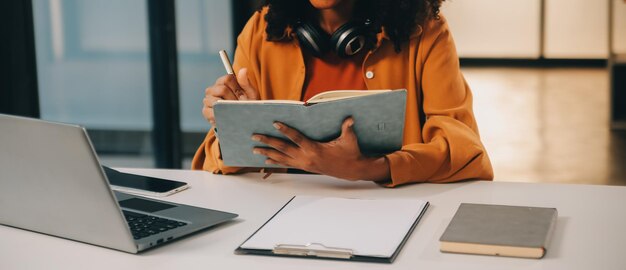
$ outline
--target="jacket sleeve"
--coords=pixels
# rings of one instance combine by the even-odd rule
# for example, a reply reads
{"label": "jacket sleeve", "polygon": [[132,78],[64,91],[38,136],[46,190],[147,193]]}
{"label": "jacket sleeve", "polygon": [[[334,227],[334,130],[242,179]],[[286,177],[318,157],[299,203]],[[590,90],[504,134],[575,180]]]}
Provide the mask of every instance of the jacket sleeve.
{"label": "jacket sleeve", "polygon": [[[228,174],[259,171],[259,168],[251,168],[231,167],[224,165],[221,155],[219,141],[213,129],[211,129],[196,152],[192,161],[192,170],[205,170],[218,174]],[[254,37],[259,35],[259,31],[263,31],[265,29],[259,29],[262,18],[261,12],[255,12],[242,31],[237,40],[237,47],[235,51],[235,55],[233,65],[234,70],[238,72],[240,68],[246,67],[249,69],[248,73],[251,84],[258,88],[257,78],[258,66],[253,63],[250,58],[250,50],[255,46],[254,42],[260,41]]]}
{"label": "jacket sleeve", "polygon": [[422,88],[423,97],[423,110],[427,119],[424,124],[421,133],[423,143],[417,143],[405,145],[400,150],[386,156],[390,164],[391,176],[391,182],[383,184],[390,187],[411,182],[450,182],[471,179],[480,179],[489,180],[493,179],[493,172],[489,158],[480,138],[472,107],[472,93],[460,70],[459,61],[453,40],[443,17],[428,24],[421,41],[417,60],[422,63],[423,68],[416,71],[416,77]]}

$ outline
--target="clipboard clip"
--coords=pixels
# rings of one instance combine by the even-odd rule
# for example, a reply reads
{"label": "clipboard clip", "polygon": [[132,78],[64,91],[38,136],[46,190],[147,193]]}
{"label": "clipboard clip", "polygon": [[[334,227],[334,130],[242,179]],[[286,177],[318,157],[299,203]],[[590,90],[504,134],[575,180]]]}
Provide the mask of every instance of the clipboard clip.
{"label": "clipboard clip", "polygon": [[302,256],[309,256],[329,258],[346,259],[350,259],[353,255],[353,250],[349,249],[342,248],[328,247],[320,243],[309,243],[305,245],[298,245],[280,244],[276,245],[272,251],[275,254],[283,255]]}

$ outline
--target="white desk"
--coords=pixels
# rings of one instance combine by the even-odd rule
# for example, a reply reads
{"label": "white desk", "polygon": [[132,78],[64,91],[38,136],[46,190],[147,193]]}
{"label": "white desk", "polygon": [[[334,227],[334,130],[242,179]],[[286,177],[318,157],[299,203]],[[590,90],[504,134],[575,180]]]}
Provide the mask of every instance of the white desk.
{"label": "white desk", "polygon": [[[187,181],[192,189],[164,198],[169,201],[238,213],[240,217],[234,221],[146,252],[135,255],[8,227],[0,226],[0,269],[268,269],[274,270],[285,269],[498,269],[626,269],[626,187],[575,185],[509,183],[503,182],[468,182],[453,184],[418,184],[388,190],[368,182],[349,182],[321,176],[305,175],[273,175],[267,180],[261,180],[259,173],[240,176],[219,176],[204,172],[190,171],[135,169],[121,169],[124,171]],[[393,264],[382,264],[244,255],[234,255],[233,250],[280,208],[290,197],[301,194],[346,197],[373,198],[413,197],[430,201],[431,205]],[[560,215],[546,257],[540,260],[439,253],[437,241],[461,202],[557,207]]]}

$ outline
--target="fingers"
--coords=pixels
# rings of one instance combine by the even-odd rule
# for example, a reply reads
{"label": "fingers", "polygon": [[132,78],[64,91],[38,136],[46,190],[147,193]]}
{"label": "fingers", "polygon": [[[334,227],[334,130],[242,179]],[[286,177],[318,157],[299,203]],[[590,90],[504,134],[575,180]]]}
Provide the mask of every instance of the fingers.
{"label": "fingers", "polygon": [[224,81],[224,85],[225,85],[231,90],[238,100],[245,100],[246,98],[246,93],[243,88],[239,85],[237,77],[234,75],[227,75]]}
{"label": "fingers", "polygon": [[[205,89],[205,96],[203,99],[203,105],[202,114],[213,126],[215,124],[213,108],[214,104],[219,100],[258,100],[259,98],[258,91],[251,86],[247,76],[247,69],[244,68],[239,71],[240,79],[233,75],[226,75],[218,78],[214,85]],[[238,80],[243,84],[244,88],[239,84]]]}
{"label": "fingers", "polygon": [[311,142],[308,138],[298,131],[286,125],[279,122],[276,122],[272,125],[278,130],[288,138],[295,144],[300,147],[306,148],[306,147],[310,146]]}
{"label": "fingers", "polygon": [[248,78],[248,72],[247,68],[242,68],[239,72],[238,76],[228,75],[223,76],[217,79],[216,83],[213,87],[207,88],[206,93],[207,95],[211,95],[222,98],[226,100],[259,100],[259,94],[257,90],[253,87]]}
{"label": "fingers", "polygon": [[[212,126],[216,125],[215,124],[214,114],[213,107],[215,103],[218,100],[222,100],[223,98],[211,95],[212,94],[207,94],[203,99],[203,104],[202,113],[205,119],[207,119]],[[211,88],[207,88],[204,92],[211,92],[212,90]]]}
{"label": "fingers", "polygon": [[205,119],[207,119],[212,126],[214,126],[215,125],[214,112],[212,107],[216,100],[222,98],[218,98],[210,96],[209,97],[205,97],[203,100],[203,105],[202,113]]}
{"label": "fingers", "polygon": [[204,99],[203,97],[203,104],[204,106],[209,108],[213,108],[213,107],[218,100],[223,100],[223,98],[218,97],[209,95],[207,97],[206,95]]}
{"label": "fingers", "polygon": [[214,97],[226,100],[237,100],[237,99],[233,93],[227,86],[223,85],[215,85],[207,89],[205,97]]}
{"label": "fingers", "polygon": [[214,113],[213,109],[205,106],[202,110],[202,113],[205,119],[207,119],[212,126],[216,125],[215,124]]}
{"label": "fingers", "polygon": [[216,81],[215,85],[207,89],[209,93],[206,94],[210,95],[220,97],[226,100],[238,100],[239,93],[243,93],[243,90],[239,86],[236,81],[233,75],[226,75],[221,77]]}
{"label": "fingers", "polygon": [[251,139],[265,144],[270,147],[290,157],[294,157],[297,153],[298,149],[294,145],[289,142],[285,141],[281,139],[258,134],[254,134]]}
{"label": "fingers", "polygon": [[248,70],[247,68],[244,68],[240,69],[237,76],[237,80],[238,84],[243,90],[245,95],[242,99],[254,100],[258,100],[259,98],[259,94],[257,90],[253,87],[249,80],[248,75]]}
{"label": "fingers", "polygon": [[289,167],[290,162],[292,159],[291,157],[277,150],[269,148],[265,148],[257,147],[258,148],[254,148],[253,153],[255,154],[262,155],[268,157],[267,161],[266,159],[266,164],[272,164],[285,166]]}
{"label": "fingers", "polygon": [[268,158],[265,162],[266,164],[282,166],[283,167],[295,167],[290,165],[289,165],[285,163],[281,163],[272,159]]}
{"label": "fingers", "polygon": [[342,130],[341,134],[340,139],[356,139],[356,134],[355,134],[353,129],[354,121],[352,117],[349,117],[345,119],[342,124]]}

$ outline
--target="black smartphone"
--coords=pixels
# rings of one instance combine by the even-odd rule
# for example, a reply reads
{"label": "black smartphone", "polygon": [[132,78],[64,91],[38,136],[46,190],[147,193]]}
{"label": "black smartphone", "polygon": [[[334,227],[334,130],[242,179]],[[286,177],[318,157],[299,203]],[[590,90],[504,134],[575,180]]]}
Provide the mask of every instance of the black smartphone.
{"label": "black smartphone", "polygon": [[131,193],[142,195],[157,196],[167,196],[188,188],[188,184],[184,182],[169,180],[146,176],[139,175],[120,172],[106,166],[102,166],[106,174],[112,189],[114,190]]}

